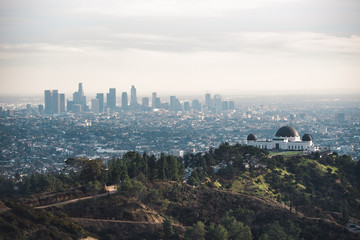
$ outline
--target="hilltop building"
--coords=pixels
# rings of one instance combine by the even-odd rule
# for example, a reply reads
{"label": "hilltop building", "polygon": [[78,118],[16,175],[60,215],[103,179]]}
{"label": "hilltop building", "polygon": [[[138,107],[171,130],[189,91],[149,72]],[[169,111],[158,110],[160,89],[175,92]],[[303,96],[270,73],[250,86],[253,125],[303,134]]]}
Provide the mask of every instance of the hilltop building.
{"label": "hilltop building", "polygon": [[317,151],[318,149],[314,146],[312,136],[309,134],[304,134],[301,139],[296,129],[290,126],[283,126],[276,132],[275,137],[271,140],[268,139],[264,140],[257,140],[257,136],[253,134],[249,134],[247,138],[247,145],[269,150],[288,151],[300,151],[304,150],[311,151]]}

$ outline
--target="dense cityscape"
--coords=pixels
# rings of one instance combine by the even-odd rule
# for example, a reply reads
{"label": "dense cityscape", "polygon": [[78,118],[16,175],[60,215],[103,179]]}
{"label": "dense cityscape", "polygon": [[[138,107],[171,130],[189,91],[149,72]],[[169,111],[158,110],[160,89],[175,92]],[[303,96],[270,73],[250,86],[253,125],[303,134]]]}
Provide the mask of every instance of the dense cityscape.
{"label": "dense cityscape", "polygon": [[249,133],[255,133],[259,139],[271,139],[279,127],[286,125],[294,126],[300,134],[308,133],[312,135],[314,144],[322,149],[350,155],[357,161],[360,151],[360,118],[359,99],[351,96],[340,98],[333,96],[273,96],[270,103],[266,97],[242,97],[234,96],[223,101],[222,95],[216,94],[212,97],[208,92],[205,97],[179,98],[170,95],[168,103],[153,93],[151,98],[144,97],[139,105],[135,86],[131,87],[130,104],[128,101],[127,92],[123,92],[120,100],[116,95],[116,89],[111,88],[106,95],[106,104],[103,93],[98,93],[95,98],[87,102],[81,82],[78,91],[73,94],[73,100],[68,99],[65,106],[65,94],[59,94],[57,90],[45,90],[42,103],[24,98],[16,104],[10,101],[1,103],[1,117],[0,121],[1,139],[0,167],[3,176],[12,177],[15,173],[28,174],[34,172],[45,173],[49,171],[60,171],[64,166],[64,160],[70,157],[83,157],[91,159],[101,158],[105,161],[120,156],[129,151],[145,152],[158,156],[163,153],[181,156],[189,152],[194,153],[206,151],[224,142],[246,144],[246,138]]}

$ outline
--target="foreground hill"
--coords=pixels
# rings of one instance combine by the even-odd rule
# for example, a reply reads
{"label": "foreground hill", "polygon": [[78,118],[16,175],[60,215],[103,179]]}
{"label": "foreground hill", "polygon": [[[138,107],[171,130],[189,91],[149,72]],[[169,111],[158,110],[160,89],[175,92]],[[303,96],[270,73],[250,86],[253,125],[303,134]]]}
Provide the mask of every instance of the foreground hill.
{"label": "foreground hill", "polygon": [[[335,153],[307,155],[270,156],[267,151],[248,146],[224,144],[205,153],[189,154],[182,159],[163,155],[158,159],[152,156],[130,152],[120,159],[114,159],[105,166],[101,160],[71,159],[67,161],[68,167],[64,173],[28,177],[17,183],[1,179],[1,188],[3,199],[0,228],[7,231],[1,231],[1,238],[8,239],[18,235],[17,239],[46,239],[53,232],[67,239],[78,239],[89,235],[99,239],[276,239],[358,239],[345,226],[350,222],[359,224],[360,208],[360,164],[347,156],[339,156]],[[43,209],[32,209],[33,206],[81,197],[90,195],[90,199]],[[105,184],[115,184],[118,190],[117,194],[94,197],[103,192]],[[22,198],[23,205],[10,202]],[[15,191],[7,186],[14,184],[19,190]],[[33,193],[42,193],[38,200]],[[186,183],[181,183],[186,173]],[[50,226],[54,231],[46,231]]]}

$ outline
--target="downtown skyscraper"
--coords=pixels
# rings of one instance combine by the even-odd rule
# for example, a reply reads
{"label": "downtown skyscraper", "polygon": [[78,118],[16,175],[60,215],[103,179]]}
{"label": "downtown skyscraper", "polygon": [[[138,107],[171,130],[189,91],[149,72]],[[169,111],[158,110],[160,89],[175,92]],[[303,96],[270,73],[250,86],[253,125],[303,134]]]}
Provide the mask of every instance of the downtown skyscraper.
{"label": "downtown skyscraper", "polygon": [[131,89],[131,93],[130,106],[134,106],[138,105],[137,98],[136,89],[134,85],[132,85]]}
{"label": "downtown skyscraper", "polygon": [[127,92],[123,92],[122,94],[122,98],[121,105],[123,110],[127,110],[128,108],[128,96]]}
{"label": "downtown skyscraper", "polygon": [[45,90],[44,92],[45,112],[47,114],[53,114],[65,112],[65,94],[59,94],[58,90]]}
{"label": "downtown skyscraper", "polygon": [[110,88],[109,91],[109,93],[107,93],[107,108],[111,110],[111,111],[115,111],[116,109],[116,89],[114,88]]}
{"label": "downtown skyscraper", "polygon": [[96,99],[98,99],[99,103],[99,112],[101,112],[99,113],[104,112],[104,94],[102,93],[97,93],[96,95]]}

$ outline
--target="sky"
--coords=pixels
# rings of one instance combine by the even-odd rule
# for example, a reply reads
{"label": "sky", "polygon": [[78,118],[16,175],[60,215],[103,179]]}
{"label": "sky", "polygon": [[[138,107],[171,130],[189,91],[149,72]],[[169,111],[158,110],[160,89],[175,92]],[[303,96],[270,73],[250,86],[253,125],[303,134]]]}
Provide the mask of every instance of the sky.
{"label": "sky", "polygon": [[170,0],[0,0],[0,95],[41,95],[45,89],[57,89],[68,94],[76,91],[79,82],[83,82],[85,93],[108,92],[108,88],[117,88],[117,92],[130,91],[131,85],[135,85],[139,93],[147,94],[152,92],[188,94],[197,93],[280,93],[360,93],[360,0]]}

